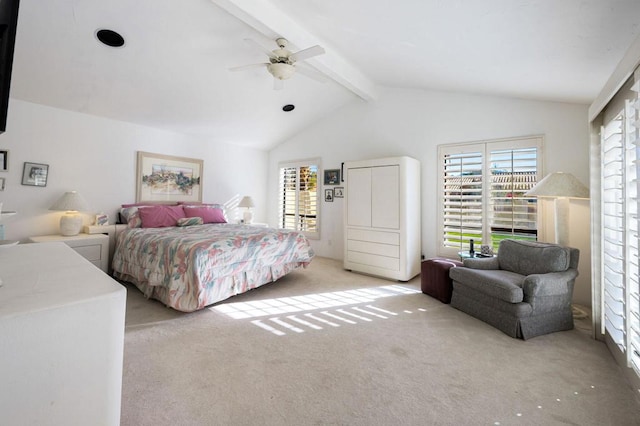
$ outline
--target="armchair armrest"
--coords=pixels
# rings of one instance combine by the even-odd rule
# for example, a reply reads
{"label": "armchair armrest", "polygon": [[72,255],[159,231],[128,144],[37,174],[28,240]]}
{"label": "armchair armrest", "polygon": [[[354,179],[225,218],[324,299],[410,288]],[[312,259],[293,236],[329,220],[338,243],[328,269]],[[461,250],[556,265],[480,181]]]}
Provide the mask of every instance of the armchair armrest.
{"label": "armchair armrest", "polygon": [[541,274],[533,274],[526,277],[523,283],[523,301],[530,303],[536,310],[536,305],[545,305],[549,308],[571,302],[573,289],[573,282],[578,275],[577,269],[570,269],[566,271]]}
{"label": "armchair armrest", "polygon": [[500,269],[498,259],[497,257],[491,257],[487,258],[468,258],[463,260],[464,267],[475,269],[492,270],[496,270]]}

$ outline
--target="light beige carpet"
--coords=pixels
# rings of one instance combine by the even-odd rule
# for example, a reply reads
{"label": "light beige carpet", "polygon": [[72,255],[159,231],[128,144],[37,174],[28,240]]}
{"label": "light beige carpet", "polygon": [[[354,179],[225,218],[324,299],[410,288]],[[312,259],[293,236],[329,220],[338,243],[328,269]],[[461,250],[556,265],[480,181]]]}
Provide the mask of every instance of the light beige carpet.
{"label": "light beige carpet", "polygon": [[128,288],[122,411],[122,425],[136,425],[635,425],[640,424],[640,404],[636,392],[627,384],[604,344],[590,339],[587,319],[580,328],[523,341],[513,339],[477,320],[419,292],[419,277],[408,283],[399,283],[343,271],[340,262],[317,257],[308,269],[297,271],[278,281],[193,314],[182,314],[145,298],[133,287]]}

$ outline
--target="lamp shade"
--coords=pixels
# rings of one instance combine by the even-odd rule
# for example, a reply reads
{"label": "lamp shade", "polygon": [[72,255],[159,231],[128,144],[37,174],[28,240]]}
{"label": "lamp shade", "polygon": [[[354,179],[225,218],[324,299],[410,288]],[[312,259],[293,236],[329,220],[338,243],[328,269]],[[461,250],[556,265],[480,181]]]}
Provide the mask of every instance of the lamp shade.
{"label": "lamp shade", "polygon": [[70,191],[64,193],[48,210],[63,211],[85,211],[89,210],[88,204],[82,196],[78,192],[74,191]]}
{"label": "lamp shade", "polygon": [[250,196],[246,196],[242,198],[238,205],[240,207],[251,208],[255,207],[255,205],[251,197]]}
{"label": "lamp shade", "polygon": [[82,217],[76,212],[89,210],[88,204],[80,194],[75,191],[69,191],[62,195],[48,210],[63,211],[67,211],[60,219],[60,233],[64,236],[73,236],[78,234],[82,227]]}
{"label": "lamp shade", "polygon": [[556,198],[562,197],[571,198],[589,198],[589,189],[580,182],[576,177],[569,173],[557,172],[548,175],[539,182],[530,190],[523,195],[530,196]]}

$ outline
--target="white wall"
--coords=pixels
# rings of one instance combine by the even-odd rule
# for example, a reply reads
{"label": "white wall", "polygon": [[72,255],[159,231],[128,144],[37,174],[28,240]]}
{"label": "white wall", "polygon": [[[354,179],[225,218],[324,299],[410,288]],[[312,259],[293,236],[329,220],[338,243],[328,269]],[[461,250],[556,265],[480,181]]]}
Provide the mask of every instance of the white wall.
{"label": "white wall", "polygon": [[[368,103],[359,101],[346,106],[270,151],[269,156],[269,223],[277,223],[277,166],[279,161],[321,157],[323,168],[340,168],[341,162],[390,156],[407,155],[420,160],[422,165],[422,249],[426,258],[437,256],[436,220],[437,216],[437,145],[443,144],[542,134],[545,138],[543,165],[545,174],[554,171],[563,171],[572,173],[587,186],[589,182],[589,138],[587,118],[588,106],[431,91],[382,88],[378,101]],[[321,202],[321,239],[311,242],[318,255],[339,259],[343,257],[342,218],[343,199],[337,199],[332,203]],[[590,306],[589,216],[588,209],[580,208],[572,209],[572,244],[581,249],[580,275],[574,294],[575,302]],[[540,239],[553,240],[553,235],[544,235]]]}
{"label": "white wall", "polygon": [[[120,204],[135,202],[135,179],[137,150],[192,158],[203,159],[203,202],[224,202],[236,196],[251,195],[256,202],[255,221],[266,221],[266,182],[268,153],[261,151],[208,141],[204,138],[177,134],[136,125],[67,111],[11,99],[6,132],[0,136],[0,150],[9,149],[9,172],[0,172],[0,177],[6,178],[6,186],[0,197],[4,210],[14,210],[19,213],[2,220],[5,227],[5,238],[23,240],[30,236],[58,233],[60,213],[47,210],[65,191],[76,190],[80,192],[95,212],[106,212],[113,224]],[[49,164],[47,187],[22,186],[21,181],[24,161]],[[87,214],[84,222],[88,224],[93,214]]]}

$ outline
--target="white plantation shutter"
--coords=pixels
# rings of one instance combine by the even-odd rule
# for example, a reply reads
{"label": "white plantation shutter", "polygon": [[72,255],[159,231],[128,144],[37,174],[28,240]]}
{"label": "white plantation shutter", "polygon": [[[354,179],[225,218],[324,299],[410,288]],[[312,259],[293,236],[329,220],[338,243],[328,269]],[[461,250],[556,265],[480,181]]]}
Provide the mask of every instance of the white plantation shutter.
{"label": "white plantation shutter", "polygon": [[318,168],[318,161],[305,161],[304,162],[286,163],[280,164],[279,169],[278,209],[279,213],[279,227],[301,231],[309,237],[319,237],[319,216],[318,211],[319,207]]}
{"label": "white plantation shutter", "polygon": [[[489,159],[491,180],[489,217],[492,232],[504,235],[518,235],[523,236],[530,235],[534,240],[537,234],[537,201],[535,197],[527,197],[523,194],[534,187],[538,180],[539,173],[537,147],[529,148],[491,150]],[[494,249],[498,249],[499,239],[493,238]]]}
{"label": "white plantation shutter", "polygon": [[600,198],[602,243],[601,249],[602,317],[602,330],[626,357],[627,366],[633,368],[640,376],[640,335],[639,270],[638,257],[639,253],[638,194],[639,143],[638,139],[639,117],[638,82],[630,88],[635,92],[631,100],[627,99],[619,113],[606,121],[601,129],[601,150],[600,154],[601,168],[601,191]]}
{"label": "white plantation shutter", "polygon": [[602,281],[604,285],[603,308],[604,316],[603,324],[614,342],[618,345],[621,351],[625,350],[625,339],[624,269],[625,255],[624,251],[625,229],[623,173],[624,169],[623,128],[623,115],[621,114],[602,127],[601,155],[602,161],[601,175],[602,189],[601,205],[602,217],[602,258],[603,262],[602,275]]}
{"label": "white plantation shutter", "polygon": [[542,137],[531,137],[470,144],[439,145],[440,213],[438,220],[438,230],[440,238],[439,254],[445,256],[456,256],[457,252],[469,250],[469,240],[474,239],[475,246],[479,252],[481,244],[493,245],[495,251],[503,238],[537,239],[537,203],[534,197],[524,197],[524,193],[534,186],[539,179],[541,168],[540,162],[542,145]]}
{"label": "white plantation shutter", "polygon": [[280,184],[279,191],[279,226],[286,229],[296,229],[296,211],[297,189],[297,167],[281,167],[279,180]]}
{"label": "white plantation shutter", "polygon": [[626,102],[626,116],[627,114],[625,137],[625,166],[626,186],[625,195],[627,207],[626,218],[626,250],[625,257],[627,261],[626,270],[627,279],[626,286],[626,308],[628,343],[627,362],[640,375],[640,286],[638,257],[640,253],[639,248],[639,236],[638,194],[640,159],[640,113],[640,82],[636,82],[632,87],[635,94],[635,100]]}
{"label": "white plantation shutter", "polygon": [[443,246],[459,250],[468,246],[469,240],[473,239],[478,242],[482,240],[483,192],[482,182],[483,170],[483,152],[471,152],[445,154],[443,160],[444,166],[444,189],[443,212],[444,219],[443,238]]}

